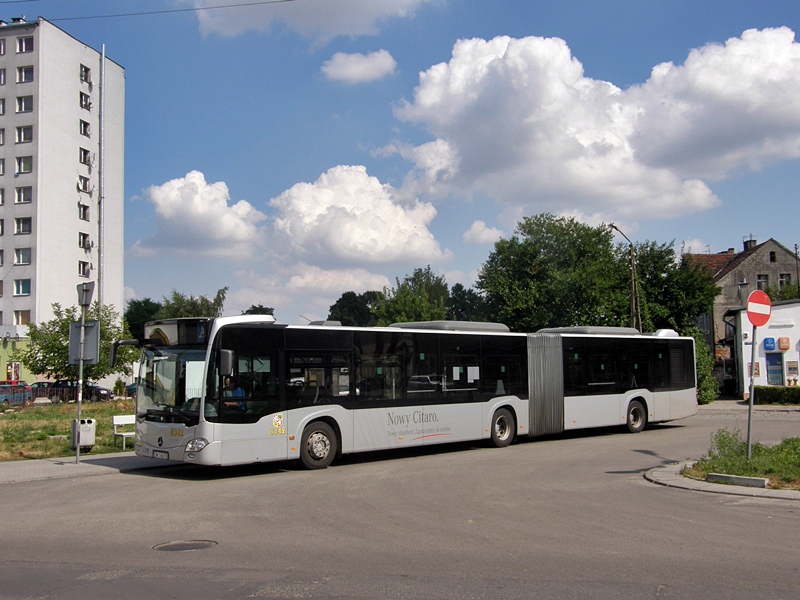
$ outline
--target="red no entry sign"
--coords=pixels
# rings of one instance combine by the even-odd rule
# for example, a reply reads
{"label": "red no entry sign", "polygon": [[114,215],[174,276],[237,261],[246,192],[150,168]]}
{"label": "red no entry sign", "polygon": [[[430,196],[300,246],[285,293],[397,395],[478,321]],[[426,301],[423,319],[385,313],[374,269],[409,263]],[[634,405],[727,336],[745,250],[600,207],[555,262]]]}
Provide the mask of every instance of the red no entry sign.
{"label": "red no entry sign", "polygon": [[760,290],[755,290],[749,296],[747,302],[747,316],[753,326],[758,327],[764,326],[769,320],[771,313],[771,302],[767,294]]}

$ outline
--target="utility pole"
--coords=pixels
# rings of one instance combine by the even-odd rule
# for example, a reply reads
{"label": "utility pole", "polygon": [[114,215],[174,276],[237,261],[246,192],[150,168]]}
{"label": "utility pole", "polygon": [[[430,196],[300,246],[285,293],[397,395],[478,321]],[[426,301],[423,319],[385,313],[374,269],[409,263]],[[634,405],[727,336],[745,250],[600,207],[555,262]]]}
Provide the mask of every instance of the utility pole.
{"label": "utility pole", "polygon": [[628,241],[629,247],[629,264],[631,277],[630,292],[630,322],[632,327],[642,332],[642,325],[640,301],[638,291],[638,285],[636,267],[635,252],[633,242],[614,224],[612,223],[608,226],[619,233]]}

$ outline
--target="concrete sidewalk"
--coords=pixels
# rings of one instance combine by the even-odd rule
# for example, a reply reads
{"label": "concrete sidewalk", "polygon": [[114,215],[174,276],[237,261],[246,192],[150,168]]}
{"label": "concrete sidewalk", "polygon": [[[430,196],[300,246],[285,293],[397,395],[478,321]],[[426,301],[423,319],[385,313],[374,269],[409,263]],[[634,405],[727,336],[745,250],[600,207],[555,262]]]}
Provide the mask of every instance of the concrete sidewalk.
{"label": "concrete sidewalk", "polygon": [[0,462],[0,485],[43,480],[84,477],[117,473],[123,473],[148,469],[157,469],[182,464],[174,462],[155,460],[136,456],[133,451],[119,453],[99,455],[84,454],[80,456],[80,460],[77,464],[75,456],[44,459],[38,460],[24,460]]}
{"label": "concrete sidewalk", "polygon": [[762,498],[768,498],[800,501],[800,491],[792,490],[778,490],[708,482],[685,477],[681,473],[684,467],[695,461],[687,461],[650,469],[644,476],[646,480],[663,486],[703,492]]}

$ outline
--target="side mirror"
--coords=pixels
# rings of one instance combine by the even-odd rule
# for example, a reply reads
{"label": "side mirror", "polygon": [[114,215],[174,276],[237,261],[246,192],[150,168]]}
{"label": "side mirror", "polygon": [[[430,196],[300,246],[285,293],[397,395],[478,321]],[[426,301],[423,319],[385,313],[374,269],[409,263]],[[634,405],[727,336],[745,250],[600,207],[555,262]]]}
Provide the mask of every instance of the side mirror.
{"label": "side mirror", "polygon": [[219,360],[219,375],[223,377],[233,375],[234,359],[234,353],[232,350],[224,349],[220,349],[218,354]]}
{"label": "side mirror", "polygon": [[127,340],[118,340],[113,342],[109,354],[109,364],[112,369],[115,365],[117,352],[119,346],[123,346],[128,345],[139,347],[139,341],[135,339],[131,339]]}

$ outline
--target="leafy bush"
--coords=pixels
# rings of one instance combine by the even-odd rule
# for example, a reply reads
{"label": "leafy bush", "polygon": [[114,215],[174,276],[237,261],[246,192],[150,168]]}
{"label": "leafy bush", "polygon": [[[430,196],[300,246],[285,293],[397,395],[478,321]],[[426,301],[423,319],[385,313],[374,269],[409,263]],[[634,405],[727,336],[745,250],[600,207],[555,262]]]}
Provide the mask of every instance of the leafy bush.
{"label": "leafy bush", "polygon": [[754,404],[768,404],[791,405],[800,404],[800,387],[764,386],[756,386],[754,389]]}
{"label": "leafy bush", "polygon": [[712,434],[709,455],[696,463],[690,471],[691,475],[702,478],[709,473],[718,473],[741,476],[770,478],[770,487],[800,489],[800,438],[789,438],[774,446],[767,446],[757,443],[751,445],[751,458],[748,462],[746,455],[746,442],[737,428],[732,431],[725,428]]}
{"label": "leafy bush", "polygon": [[695,327],[688,327],[682,333],[683,335],[693,337],[695,341],[696,365],[697,387],[697,400],[699,404],[708,404],[716,400],[720,393],[718,381],[712,374],[714,363],[714,359],[703,334],[699,328]]}

